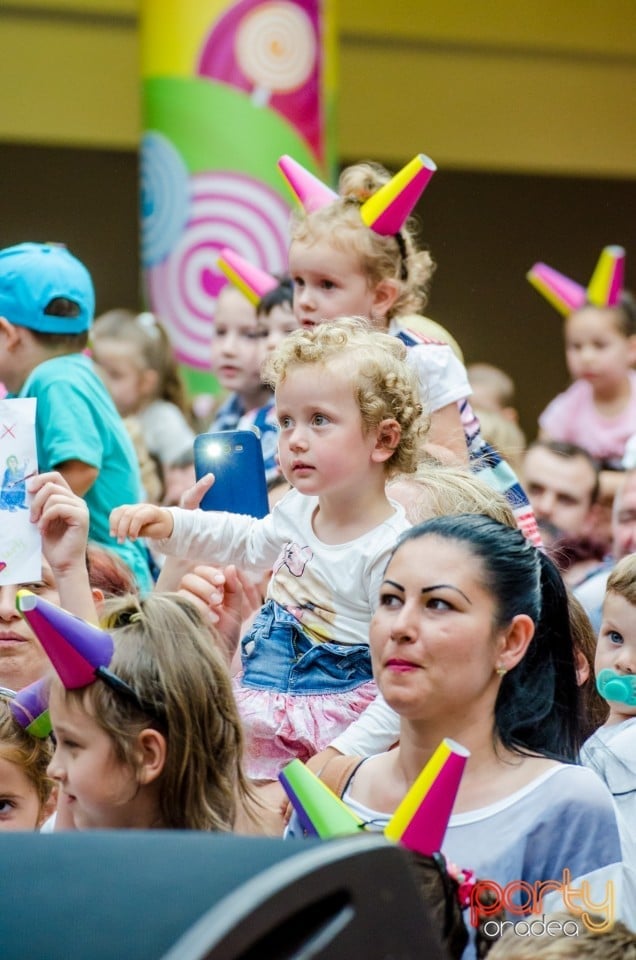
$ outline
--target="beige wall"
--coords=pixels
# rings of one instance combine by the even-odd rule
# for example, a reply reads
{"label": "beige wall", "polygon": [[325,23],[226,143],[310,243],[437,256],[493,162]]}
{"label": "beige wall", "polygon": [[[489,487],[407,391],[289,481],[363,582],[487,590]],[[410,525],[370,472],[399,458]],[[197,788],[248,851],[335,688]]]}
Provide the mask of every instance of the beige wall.
{"label": "beige wall", "polygon": [[[443,167],[625,177],[636,176],[636,2],[630,0],[406,0],[339,0],[340,50],[339,143],[341,157],[372,156],[389,162],[425,150]],[[138,0],[5,0],[0,7],[0,88],[3,92],[0,113],[0,141],[134,149],[139,136],[138,73]]]}

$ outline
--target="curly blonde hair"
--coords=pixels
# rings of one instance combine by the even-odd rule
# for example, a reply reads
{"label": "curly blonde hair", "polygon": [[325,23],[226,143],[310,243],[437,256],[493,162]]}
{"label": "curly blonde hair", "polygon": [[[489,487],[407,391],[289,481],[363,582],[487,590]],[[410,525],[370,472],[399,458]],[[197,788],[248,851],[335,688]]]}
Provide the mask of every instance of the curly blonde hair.
{"label": "curly blonde hair", "polygon": [[52,680],[56,695],[76,704],[89,713],[111,738],[118,760],[136,770],[136,742],[141,731],[152,725],[164,733],[167,745],[166,760],[158,782],[162,825],[167,829],[232,830],[240,803],[251,795],[241,767],[243,736],[229,671],[197,609],[181,595],[168,593],[114,598],[104,603],[101,612],[101,625],[112,634],[116,648],[109,669],[133,688],[141,703],[122,696],[101,680],[79,690],[65,690],[57,677]]}
{"label": "curly blonde hair", "polygon": [[291,224],[291,240],[311,244],[324,239],[337,249],[346,252],[354,251],[359,258],[361,273],[366,277],[368,287],[373,290],[381,281],[389,279],[398,284],[398,296],[387,314],[387,321],[396,316],[420,312],[427,305],[429,284],[436,266],[428,250],[417,250],[416,225],[411,217],[403,227],[398,239],[394,236],[382,236],[365,225],[359,213],[361,204],[392,178],[391,174],[379,164],[364,162],[345,168],[340,176],[339,189],[340,197],[331,204],[309,213],[299,210],[293,212]]}
{"label": "curly blonde hair", "polygon": [[395,419],[400,427],[400,441],[385,465],[388,476],[397,472],[409,474],[415,471],[429,424],[419,400],[419,387],[416,375],[406,362],[407,349],[401,341],[391,335],[376,331],[362,318],[343,318],[309,329],[302,328],[287,335],[279,346],[265,362],[262,373],[263,380],[276,388],[293,368],[303,365],[328,364],[331,370],[336,363],[345,363],[366,431],[377,428],[383,420]]}

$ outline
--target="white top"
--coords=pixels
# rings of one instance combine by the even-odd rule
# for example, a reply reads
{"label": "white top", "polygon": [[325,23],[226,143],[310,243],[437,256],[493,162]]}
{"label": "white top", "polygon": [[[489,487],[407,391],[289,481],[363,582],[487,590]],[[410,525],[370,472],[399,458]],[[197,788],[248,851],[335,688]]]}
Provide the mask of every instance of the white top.
{"label": "white top", "polygon": [[142,428],[144,440],[148,451],[164,465],[169,466],[187,452],[193,450],[194,434],[180,409],[173,403],[157,399],[136,415]]}
{"label": "white top", "polygon": [[400,717],[386,702],[382,694],[378,694],[371,704],[364,710],[360,716],[329,744],[344,755],[356,755],[362,757],[367,757],[384,752],[389,749],[399,740],[400,728]]}
{"label": "white top", "polygon": [[[617,724],[600,727],[585,743],[581,751],[581,762],[595,771],[607,786],[619,812],[619,825],[625,853],[636,851],[636,716]],[[636,868],[636,861],[631,865]]]}
{"label": "white top", "polygon": [[185,557],[193,561],[236,565],[250,573],[262,574],[273,569],[267,595],[299,620],[303,630],[314,643],[327,641],[345,644],[368,644],[369,619],[376,606],[384,571],[399,534],[410,526],[401,505],[391,501],[394,511],[393,516],[354,540],[339,544],[326,544],[314,534],[312,520],[319,498],[302,495],[292,488],[267,517],[260,519],[224,512],[194,511],[170,508],[174,518],[174,530],[170,539],[157,541],[159,549],[169,554]]}

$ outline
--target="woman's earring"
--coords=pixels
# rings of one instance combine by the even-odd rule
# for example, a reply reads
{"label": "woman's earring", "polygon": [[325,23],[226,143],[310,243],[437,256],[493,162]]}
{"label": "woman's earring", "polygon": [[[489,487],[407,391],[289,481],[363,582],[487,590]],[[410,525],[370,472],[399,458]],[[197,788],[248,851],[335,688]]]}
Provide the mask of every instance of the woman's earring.
{"label": "woman's earring", "polygon": [[507,669],[504,665],[500,665],[496,667],[496,672],[498,676],[502,677],[507,673]]}

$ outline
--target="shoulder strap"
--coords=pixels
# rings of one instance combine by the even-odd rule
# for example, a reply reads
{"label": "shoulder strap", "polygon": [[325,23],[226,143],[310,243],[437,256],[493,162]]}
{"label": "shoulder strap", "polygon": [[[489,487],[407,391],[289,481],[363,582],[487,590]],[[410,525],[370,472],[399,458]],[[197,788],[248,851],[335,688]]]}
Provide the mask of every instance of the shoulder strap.
{"label": "shoulder strap", "polygon": [[339,797],[342,797],[348,786],[354,774],[365,758],[354,756],[339,756],[330,758],[318,773],[319,778]]}

